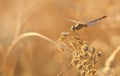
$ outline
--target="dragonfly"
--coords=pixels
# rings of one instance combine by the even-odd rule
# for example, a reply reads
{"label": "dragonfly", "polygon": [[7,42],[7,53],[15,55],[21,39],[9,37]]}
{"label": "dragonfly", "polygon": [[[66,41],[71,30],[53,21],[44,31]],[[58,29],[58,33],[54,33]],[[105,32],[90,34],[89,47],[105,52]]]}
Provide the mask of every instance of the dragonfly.
{"label": "dragonfly", "polygon": [[68,20],[75,23],[77,24],[73,26],[71,26],[71,30],[74,31],[82,29],[81,28],[93,25],[97,22],[107,17],[108,16],[104,16],[100,17],[94,20],[90,21],[86,23],[82,23],[79,21],[66,18]]}

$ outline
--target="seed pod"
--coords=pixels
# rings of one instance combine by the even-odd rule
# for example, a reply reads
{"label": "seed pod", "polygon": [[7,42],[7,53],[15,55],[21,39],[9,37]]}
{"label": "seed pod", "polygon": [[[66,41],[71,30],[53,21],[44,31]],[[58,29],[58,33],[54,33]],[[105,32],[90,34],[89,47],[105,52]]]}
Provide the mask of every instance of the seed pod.
{"label": "seed pod", "polygon": [[81,76],[86,76],[86,72],[84,71],[79,72],[81,73]]}
{"label": "seed pod", "polygon": [[91,58],[91,60],[96,60],[96,55],[92,55]]}
{"label": "seed pod", "polygon": [[86,66],[87,71],[88,70],[92,68],[92,66],[93,65],[89,64],[87,65]]}
{"label": "seed pod", "polygon": [[95,52],[95,47],[92,47],[91,52],[93,55]]}
{"label": "seed pod", "polygon": [[92,76],[96,73],[96,70],[95,69],[91,69],[90,71],[89,69],[89,74]]}
{"label": "seed pod", "polygon": [[78,59],[73,59],[71,63],[72,63],[73,66],[76,66],[78,63],[79,62]]}
{"label": "seed pod", "polygon": [[93,62],[94,66],[97,62],[95,59]]}
{"label": "seed pod", "polygon": [[89,47],[87,44],[85,44],[81,47],[82,49],[83,51],[84,49],[84,52],[88,51]]}
{"label": "seed pod", "polygon": [[101,52],[97,52],[97,56],[100,57],[102,56],[102,53]]}
{"label": "seed pod", "polygon": [[62,31],[61,36],[66,36],[64,37],[69,36],[69,32],[63,32]]}
{"label": "seed pod", "polygon": [[79,70],[77,71],[80,71],[82,69],[83,65],[79,64],[75,67]]}

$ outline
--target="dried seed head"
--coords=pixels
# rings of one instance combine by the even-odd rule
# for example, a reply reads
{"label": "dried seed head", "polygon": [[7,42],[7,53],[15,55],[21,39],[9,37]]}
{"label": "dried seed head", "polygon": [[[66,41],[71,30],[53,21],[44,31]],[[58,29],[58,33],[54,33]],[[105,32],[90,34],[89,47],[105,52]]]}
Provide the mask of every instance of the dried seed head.
{"label": "dried seed head", "polygon": [[92,47],[91,49],[91,53],[95,53],[95,47]]}
{"label": "dried seed head", "polygon": [[93,65],[89,64],[87,65],[86,66],[87,71],[88,70],[92,68],[92,66]]}
{"label": "dried seed head", "polygon": [[97,52],[97,56],[100,57],[102,56],[102,53],[101,52]]}
{"label": "dried seed head", "polygon": [[61,36],[69,36],[69,32],[63,32],[62,31]]}
{"label": "dried seed head", "polygon": [[86,60],[83,60],[81,64],[85,65],[85,66],[89,64],[89,60],[85,59]]}
{"label": "dried seed head", "polygon": [[76,67],[77,70],[80,71],[81,71],[81,70],[83,66],[84,65],[78,64]]}
{"label": "dried seed head", "polygon": [[87,72],[92,76],[96,73],[96,70],[94,69],[92,69]]}
{"label": "dried seed head", "polygon": [[[70,46],[70,47],[73,51],[71,57],[72,55],[72,59],[71,62],[72,66],[76,68],[76,71],[77,69],[80,73],[80,76],[93,76],[95,74],[96,70],[94,69],[95,67],[96,62],[97,64],[97,58],[102,55],[101,52],[96,52],[96,51],[95,47],[90,47],[89,44],[84,41],[81,40],[80,36],[76,34],[77,30],[76,32],[74,32],[75,34],[72,34],[72,37],[70,33],[68,38],[68,33],[65,32],[61,33],[61,37],[60,38],[62,42],[58,42],[63,45],[64,44],[68,46]],[[73,26],[72,28],[74,31],[75,26]],[[66,50],[62,48],[61,48],[62,51]]]}
{"label": "dried seed head", "polygon": [[96,55],[91,55],[91,60],[96,60]]}
{"label": "dried seed head", "polygon": [[79,72],[81,73],[81,76],[86,76],[86,72],[84,71]]}
{"label": "dried seed head", "polygon": [[86,52],[87,50],[88,52],[89,47],[88,44],[85,44],[80,48]]}
{"label": "dried seed head", "polygon": [[79,62],[78,59],[73,59],[71,63],[72,63],[73,66],[76,66],[78,63]]}
{"label": "dried seed head", "polygon": [[64,49],[60,47],[58,47],[58,50],[60,50],[60,52],[64,52]]}
{"label": "dried seed head", "polygon": [[97,62],[95,59],[92,64],[95,65]]}

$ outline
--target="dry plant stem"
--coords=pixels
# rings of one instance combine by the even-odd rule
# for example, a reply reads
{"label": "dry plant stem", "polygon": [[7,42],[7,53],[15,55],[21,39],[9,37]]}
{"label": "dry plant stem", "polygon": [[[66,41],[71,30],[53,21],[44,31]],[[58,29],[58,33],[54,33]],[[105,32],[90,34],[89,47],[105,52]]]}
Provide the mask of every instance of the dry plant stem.
{"label": "dry plant stem", "polygon": [[71,63],[59,73],[58,72],[57,76],[61,76],[63,73],[64,72],[70,67],[71,67],[72,64]]}
{"label": "dry plant stem", "polygon": [[[10,55],[10,52],[11,54],[14,48],[20,40],[24,39],[24,38],[32,36],[36,36],[40,38],[42,38],[57,46],[58,46],[60,45],[56,42],[48,38],[41,34],[33,32],[28,32],[30,33],[24,33],[16,38],[17,39],[14,39],[10,46],[8,48],[7,55]],[[73,51],[71,49],[66,47],[63,45],[61,47],[68,51],[70,53]]]}
{"label": "dry plant stem", "polygon": [[[20,33],[20,31],[22,28],[25,22],[27,22],[30,19],[31,16],[33,16],[34,13],[35,13],[38,8],[40,8],[39,5],[35,5],[38,4],[40,1],[38,0],[37,1],[32,1],[32,2],[28,3],[28,5],[26,6],[26,8],[24,8],[24,0],[21,0],[17,2],[17,5],[18,5],[17,7],[19,8],[17,8],[18,10],[17,10],[17,18],[16,19],[15,33],[13,37],[14,37],[14,40],[16,37],[19,36]],[[34,10],[31,11],[32,8],[35,8]],[[28,12],[30,13],[28,14]],[[13,73],[13,72],[10,72]],[[17,61],[16,62],[17,62]],[[12,70],[11,70],[12,71]],[[14,71],[14,70],[13,71]],[[11,75],[12,75],[12,74]]]}
{"label": "dry plant stem", "polygon": [[[13,40],[11,44],[8,48],[8,50],[5,56],[7,57],[11,54],[9,53],[12,53],[14,48],[20,40],[24,39],[24,38],[32,36],[36,36],[44,39],[57,46],[58,46],[60,45],[56,42],[48,38],[41,34],[33,32],[28,32],[30,33],[24,33],[16,38],[16,39]],[[67,52],[71,53],[73,51],[71,49],[63,45],[60,46],[65,49],[66,51],[67,49]]]}
{"label": "dry plant stem", "polygon": [[[14,49],[17,44],[18,43],[23,39],[27,37],[34,36],[41,38],[42,38],[48,41],[56,46],[58,46],[60,45],[56,42],[52,40],[41,34],[34,32],[30,32],[28,33],[24,33],[21,35],[15,38],[12,42],[10,46],[9,46],[5,56],[3,59],[1,66],[2,71],[4,72],[6,68],[7,70],[7,67],[8,63],[5,63],[11,54],[12,53],[14,52]],[[63,45],[60,47],[63,48],[66,50],[67,50],[67,52],[71,54],[71,52],[72,50]]]}
{"label": "dry plant stem", "polygon": [[112,63],[117,55],[117,54],[120,50],[120,47],[118,47],[108,58],[105,63],[105,67],[104,67],[103,71],[105,74],[109,72],[107,71],[110,71],[110,67]]}

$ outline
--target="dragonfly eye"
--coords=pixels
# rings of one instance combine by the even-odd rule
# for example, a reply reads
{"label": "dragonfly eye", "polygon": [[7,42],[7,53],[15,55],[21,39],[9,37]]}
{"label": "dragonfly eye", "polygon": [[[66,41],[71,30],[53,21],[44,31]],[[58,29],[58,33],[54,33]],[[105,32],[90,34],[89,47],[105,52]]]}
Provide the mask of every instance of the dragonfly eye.
{"label": "dragonfly eye", "polygon": [[75,25],[74,27],[73,25],[71,28],[72,31],[75,31],[76,29]]}

